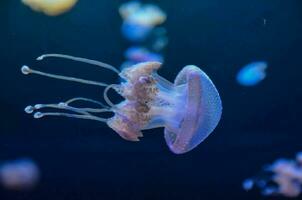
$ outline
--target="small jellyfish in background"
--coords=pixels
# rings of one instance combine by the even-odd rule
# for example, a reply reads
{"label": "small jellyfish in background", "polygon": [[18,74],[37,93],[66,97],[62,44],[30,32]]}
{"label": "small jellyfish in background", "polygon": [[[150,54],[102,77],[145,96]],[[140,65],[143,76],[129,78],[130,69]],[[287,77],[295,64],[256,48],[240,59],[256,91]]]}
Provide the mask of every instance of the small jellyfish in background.
{"label": "small jellyfish in background", "polygon": [[254,181],[251,179],[246,179],[242,184],[243,189],[245,189],[247,191],[252,189],[254,185]]}
{"label": "small jellyfish in background", "polygon": [[133,24],[126,21],[122,23],[121,31],[124,37],[131,41],[135,42],[139,42],[144,41],[151,32],[153,28],[153,27],[142,25]]}
{"label": "small jellyfish in background", "polygon": [[37,165],[33,160],[26,158],[22,159],[18,159],[13,161],[9,161],[2,163],[0,163],[0,182],[5,188],[13,190],[24,190],[33,188],[38,182],[40,177],[40,173],[39,169]]}
{"label": "small jellyfish in background", "polygon": [[165,22],[166,18],[166,14],[157,6],[152,4],[142,4],[136,1],[132,2],[130,2],[122,4],[119,9],[119,12],[124,21],[127,21],[131,23],[136,24],[154,27],[155,26],[159,25]]}
{"label": "small jellyfish in background", "polygon": [[119,8],[119,13],[123,19],[127,19],[128,17],[134,13],[138,12],[141,6],[141,3],[138,1],[130,1],[126,3],[123,3]]}
{"label": "small jellyfish in background", "polygon": [[237,79],[238,83],[244,86],[253,86],[257,84],[263,80],[266,76],[266,72],[265,71],[267,68],[267,63],[265,62],[254,62],[245,66],[239,71],[237,75]]}
{"label": "small jellyfish in background", "polygon": [[136,63],[143,62],[147,62],[152,61],[161,62],[162,64],[163,60],[163,56],[157,53],[150,52],[149,50],[143,47],[135,46],[128,48],[125,52],[125,57],[126,59],[131,61],[136,64]]}
{"label": "small jellyfish in background", "polygon": [[47,15],[50,16],[56,16],[64,13],[68,11],[76,4],[78,0],[22,0],[23,3],[28,6],[33,10],[35,11],[42,12]]}
{"label": "small jellyfish in background", "polygon": [[142,41],[146,39],[149,34],[150,34],[154,27],[159,25],[165,22],[166,18],[166,14],[157,6],[152,4],[142,4],[137,1],[131,1],[121,5],[119,9],[120,14],[123,19],[122,30],[124,37],[131,41]]}
{"label": "small jellyfish in background", "polygon": [[262,174],[249,179],[246,179],[243,183],[243,188],[246,190],[251,190],[255,186],[261,189],[261,193],[266,196],[277,195],[282,195],[288,197],[296,197],[300,195],[302,191],[302,167],[300,163],[298,158],[299,154],[298,153],[296,160],[284,159],[279,159],[270,165],[264,167]]}
{"label": "small jellyfish in background", "polygon": [[[219,94],[209,77],[200,69],[193,65],[185,66],[179,73],[173,83],[160,76],[157,72],[161,65],[159,62],[143,62],[124,69],[121,72],[112,66],[98,61],[82,58],[59,54],[46,54],[37,58],[38,61],[51,57],[63,58],[86,63],[110,70],[116,74],[125,81],[118,84],[112,84],[46,73],[32,69],[27,66],[21,68],[22,73],[26,75],[31,74],[36,74],[52,78],[105,87],[103,95],[106,105],[99,101],[94,100],[82,97],[77,97],[55,104],[37,104],[33,106],[26,106],[25,112],[34,115],[34,118],[40,118],[48,116],[60,116],[84,119],[94,120],[105,123],[123,138],[130,141],[139,141],[139,138],[143,136],[142,130],[164,127],[164,136],[167,144],[171,151],[177,154],[185,153],[191,150],[207,138],[217,125],[220,119],[222,111],[222,106]],[[118,104],[111,102],[107,92],[112,89],[126,99]],[[91,103],[96,105],[96,107],[76,107],[74,103],[82,103]],[[105,112],[110,112],[115,115],[110,118],[106,118],[99,116]],[[45,111],[48,109],[57,109],[58,112]]]}

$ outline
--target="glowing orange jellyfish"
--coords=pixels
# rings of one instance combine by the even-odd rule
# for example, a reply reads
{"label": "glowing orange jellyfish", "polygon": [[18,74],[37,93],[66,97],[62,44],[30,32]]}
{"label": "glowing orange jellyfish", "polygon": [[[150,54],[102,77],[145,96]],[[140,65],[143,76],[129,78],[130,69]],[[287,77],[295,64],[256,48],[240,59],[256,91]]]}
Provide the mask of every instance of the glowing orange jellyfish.
{"label": "glowing orange jellyfish", "polygon": [[64,13],[70,10],[77,2],[77,0],[22,0],[23,3],[28,6],[32,9],[36,11],[42,12],[47,15],[52,16],[56,16]]}
{"label": "glowing orange jellyfish", "polygon": [[[157,74],[157,70],[161,67],[161,63],[155,62],[148,62],[140,63],[124,69],[120,72],[115,68],[107,64],[97,61],[65,55],[57,54],[46,54],[37,58],[38,61],[48,57],[58,57],[87,63],[99,66],[110,70],[116,73],[126,81],[119,84],[111,84],[109,85],[105,83],[58,75],[43,72],[31,69],[27,66],[23,66],[21,70],[23,74],[37,74],[53,78],[66,80],[105,87],[104,94],[104,98],[108,106],[98,101],[80,97],[75,98],[56,104],[39,104],[32,106],[27,106],[24,110],[28,113],[34,113],[34,118],[40,118],[46,116],[61,116],[94,120],[104,122],[124,139],[132,141],[139,141],[139,137],[143,137],[142,130],[150,129],[160,127],[165,127],[165,139],[171,151],[178,154],[184,153],[190,151],[203,141],[214,129],[220,120],[222,109],[221,101],[218,93],[214,85],[207,75],[196,66],[190,65],[184,67],[175,79],[174,84]],[[126,99],[118,104],[113,104],[109,99],[107,93],[110,88],[114,89],[118,93]],[[94,103],[103,108],[82,108],[71,106],[76,101],[84,101]],[[39,109],[54,108],[61,110],[66,110],[70,112],[35,112]],[[99,117],[95,114],[104,112],[113,112],[114,116],[108,119]]]}

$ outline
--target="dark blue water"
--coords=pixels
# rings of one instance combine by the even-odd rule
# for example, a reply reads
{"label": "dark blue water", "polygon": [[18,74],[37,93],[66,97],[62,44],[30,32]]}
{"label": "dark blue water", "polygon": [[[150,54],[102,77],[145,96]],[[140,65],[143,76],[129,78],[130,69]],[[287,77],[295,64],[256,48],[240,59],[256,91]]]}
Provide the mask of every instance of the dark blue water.
{"label": "dark blue water", "polygon": [[[177,0],[153,1],[167,12],[168,19],[164,26],[168,29],[169,43],[165,51],[166,62],[158,73],[172,81],[184,65],[193,64],[200,66],[212,79],[220,93],[224,108],[221,121],[215,131],[204,142],[191,152],[183,155],[175,155],[168,150],[163,137],[163,129],[146,131],[145,136],[140,142],[134,143],[123,140],[104,124],[96,122],[61,118],[48,118],[36,120],[22,111],[27,104],[60,102],[78,95],[100,100],[103,91],[99,88],[34,76],[25,76],[21,74],[20,67],[25,64],[47,71],[97,80],[115,84],[119,80],[113,73],[90,66],[62,60],[50,60],[37,63],[34,58],[45,53],[64,53],[103,61],[118,67],[123,61],[123,51],[130,45],[121,35],[120,30],[121,20],[117,10],[122,1],[81,0],[71,12],[58,17],[52,18],[33,12],[16,0],[1,0],[0,5],[1,36],[0,55],[1,64],[0,83],[0,108],[1,112],[0,141],[0,160],[7,160],[25,156],[32,157],[40,165],[42,176],[41,182],[35,190],[26,192],[13,192],[0,188],[0,200],[42,200],[144,199],[263,199],[258,191],[246,192],[241,189],[241,181],[258,172],[264,164],[269,163],[280,157],[292,157],[302,149],[301,141],[302,87],[301,83],[302,61],[301,57],[302,35],[302,2],[298,0],[231,0],[227,1],[219,0]],[[256,60],[266,60],[269,65],[266,79],[257,86],[248,88],[238,85],[235,78],[237,72],[243,65]],[[113,95],[113,101],[118,101],[117,97]]]}

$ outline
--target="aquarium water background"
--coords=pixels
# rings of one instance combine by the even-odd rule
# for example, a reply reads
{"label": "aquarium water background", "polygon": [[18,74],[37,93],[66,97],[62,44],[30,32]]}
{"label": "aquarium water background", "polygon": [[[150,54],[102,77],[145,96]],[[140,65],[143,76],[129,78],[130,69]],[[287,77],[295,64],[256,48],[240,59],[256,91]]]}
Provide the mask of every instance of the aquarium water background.
{"label": "aquarium water background", "polygon": [[[87,0],[80,0],[70,12],[57,17],[49,17],[34,12],[16,0],[1,0],[0,5],[1,28],[0,35],[0,58],[1,62],[0,95],[1,125],[0,130],[0,160],[8,160],[23,157],[30,157],[36,161],[41,171],[41,180],[35,189],[27,191],[11,191],[0,187],[0,200],[52,199],[50,200],[130,199],[284,199],[280,197],[262,197],[258,190],[247,192],[242,189],[242,181],[258,172],[264,164],[269,163],[280,157],[294,157],[295,153],[302,150],[301,139],[302,90],[301,83],[302,61],[302,2],[298,0],[231,0],[227,1],[217,0],[196,1],[192,0],[148,1],[159,5],[167,14],[168,18],[164,25],[168,31],[169,42],[164,52],[165,62],[158,73],[172,81],[184,65],[195,64],[205,71],[212,79],[220,93],[223,105],[222,119],[213,133],[195,149],[183,155],[177,155],[170,152],[164,140],[162,128],[145,131],[144,138],[135,143],[123,140],[112,130],[104,124],[98,122],[63,118],[45,118],[37,120],[24,113],[24,107],[30,104],[59,102],[77,96],[82,96],[97,99],[102,99],[102,88],[55,80],[37,76],[25,76],[21,74],[20,67],[25,64],[44,71],[92,79],[109,83],[116,83],[120,81],[116,75],[107,70],[101,70],[96,67],[59,59],[51,59],[36,63],[35,58],[45,53],[63,53],[103,61],[119,68],[123,61],[123,53],[130,44],[122,37],[120,29],[122,22],[117,9],[123,1]],[[261,83],[252,87],[241,86],[236,81],[236,73],[247,63],[262,60],[268,63],[267,76]],[[122,99],[112,92],[110,96],[115,103]]]}

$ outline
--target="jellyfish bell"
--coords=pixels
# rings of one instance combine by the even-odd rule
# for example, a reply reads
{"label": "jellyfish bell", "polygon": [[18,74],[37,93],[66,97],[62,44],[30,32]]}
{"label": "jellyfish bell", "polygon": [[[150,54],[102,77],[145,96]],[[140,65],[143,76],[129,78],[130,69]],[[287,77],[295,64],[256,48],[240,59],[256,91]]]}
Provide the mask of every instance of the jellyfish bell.
{"label": "jellyfish bell", "polygon": [[[164,127],[164,137],[171,151],[177,154],[185,153],[193,149],[205,139],[214,129],[220,120],[222,109],[221,101],[218,92],[209,77],[200,69],[193,65],[189,65],[183,68],[177,76],[173,83],[160,76],[156,71],[161,67],[161,63],[157,62],[147,62],[139,63],[124,69],[120,72],[115,68],[104,63],[87,59],[58,54],[48,54],[40,57],[38,60],[42,60],[47,57],[59,57],[87,63],[109,69],[117,73],[124,81],[119,84],[109,84],[66,76],[51,74],[31,69],[27,66],[23,66],[21,70],[23,74],[37,74],[53,78],[67,80],[87,84],[91,84],[104,87],[104,99],[107,105],[95,100],[79,97],[74,98],[58,104],[40,104],[26,107],[25,111],[30,114],[34,114],[34,118],[40,118],[46,116],[61,116],[95,120],[107,123],[108,126],[116,132],[123,138],[130,141],[139,141],[139,138],[143,136],[142,130]],[[122,96],[125,100],[117,104],[113,104],[107,94],[110,89],[114,90]],[[72,106],[75,101],[90,102],[102,107],[100,108],[81,108]],[[115,115],[108,119],[102,118],[97,115],[104,112],[111,112]],[[41,109],[56,108],[67,112],[41,112]]]}
{"label": "jellyfish bell", "polygon": [[214,129],[217,125],[220,119],[222,111],[222,106],[219,94],[211,80],[204,72],[194,65],[188,65],[182,69],[182,70],[177,76],[174,82],[175,94],[177,96],[171,95],[172,99],[176,99],[175,107],[171,110],[175,111],[172,115],[167,117],[167,124],[165,130],[165,138],[170,150],[176,153],[184,153],[191,150],[203,141]]}
{"label": "jellyfish bell", "polygon": [[138,11],[133,13],[133,14],[128,16],[127,20],[128,20],[133,23],[138,24],[150,26],[155,27],[153,26],[159,25],[165,22],[167,17],[166,18],[166,13],[159,8],[158,6],[151,4],[147,4],[143,6]]}
{"label": "jellyfish bell", "polygon": [[141,25],[150,26],[155,27],[153,26],[159,25],[165,22],[167,17],[165,12],[158,7],[157,5],[153,4],[143,4],[138,1],[131,1],[121,5],[119,8],[119,12],[124,21],[129,21],[133,23],[133,24],[137,24]]}
{"label": "jellyfish bell", "polygon": [[33,10],[35,11],[42,12],[47,15],[52,16],[56,16],[64,13],[68,11],[76,4],[78,0],[22,0],[22,3],[28,6]]}
{"label": "jellyfish bell", "polygon": [[238,73],[236,79],[237,77],[237,81],[240,85],[247,86],[253,86],[259,83],[266,78],[266,70],[268,66],[267,62],[263,61],[256,61],[258,62],[253,62],[248,64],[241,69]]}

